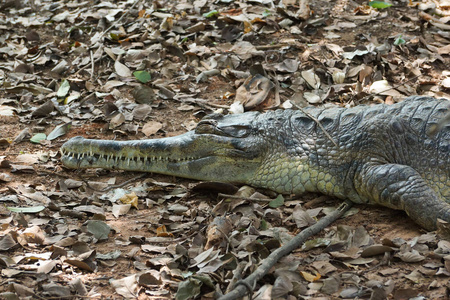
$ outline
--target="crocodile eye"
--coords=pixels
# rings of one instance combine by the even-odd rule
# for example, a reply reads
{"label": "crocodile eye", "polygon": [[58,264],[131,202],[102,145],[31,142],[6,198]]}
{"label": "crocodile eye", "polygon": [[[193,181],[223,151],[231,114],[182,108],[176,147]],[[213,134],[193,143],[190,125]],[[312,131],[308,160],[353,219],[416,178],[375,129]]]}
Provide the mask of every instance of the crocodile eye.
{"label": "crocodile eye", "polygon": [[195,132],[198,134],[213,134],[216,132],[217,122],[217,121],[209,119],[205,119],[207,120],[202,120],[198,123],[196,129],[195,127]]}
{"label": "crocodile eye", "polygon": [[240,138],[245,137],[249,135],[251,131],[251,127],[250,126],[240,125],[234,125],[232,126],[226,126],[218,128],[218,129],[222,135],[223,135]]}

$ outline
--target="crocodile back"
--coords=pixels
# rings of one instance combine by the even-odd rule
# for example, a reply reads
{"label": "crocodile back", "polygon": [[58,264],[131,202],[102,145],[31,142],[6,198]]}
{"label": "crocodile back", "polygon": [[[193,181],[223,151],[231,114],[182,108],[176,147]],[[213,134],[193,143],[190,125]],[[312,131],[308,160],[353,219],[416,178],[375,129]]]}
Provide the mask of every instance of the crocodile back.
{"label": "crocodile back", "polygon": [[[297,185],[296,178],[290,180],[295,184],[284,183],[285,188],[272,187],[273,189],[286,192],[318,191],[344,198],[350,194],[353,187],[353,177],[364,164],[393,164],[406,165],[414,168],[443,199],[450,202],[450,124],[444,124],[437,132],[431,133],[450,112],[450,101],[443,99],[415,96],[393,105],[358,106],[353,108],[342,108],[338,107],[324,108],[310,107],[295,111],[276,111],[259,115],[256,121],[257,128],[264,128],[265,139],[273,143],[267,143],[268,152],[282,154],[274,166],[264,166],[264,168],[275,169],[279,166],[285,169],[293,169],[297,164],[301,174],[307,169],[310,176]],[[320,181],[321,173],[331,177],[333,189],[317,188],[317,181]],[[269,160],[274,161],[273,154]],[[297,191],[296,186],[302,186]]]}
{"label": "crocodile back", "polygon": [[[446,100],[420,96],[415,96],[393,105],[377,105],[370,107],[359,107],[332,112],[333,108],[324,110],[316,115],[318,121],[325,120],[324,127],[338,143],[339,148],[345,149],[351,153],[352,162],[348,162],[347,157],[341,155],[339,158],[345,165],[369,163],[384,164],[391,163],[409,166],[416,170],[435,191],[446,201],[450,203],[450,124],[440,124],[450,112],[450,101]],[[333,113],[338,115],[332,123],[331,121]],[[332,147],[329,142],[322,140],[322,143]],[[435,132],[435,128],[441,128]],[[342,170],[342,166],[336,169]]]}

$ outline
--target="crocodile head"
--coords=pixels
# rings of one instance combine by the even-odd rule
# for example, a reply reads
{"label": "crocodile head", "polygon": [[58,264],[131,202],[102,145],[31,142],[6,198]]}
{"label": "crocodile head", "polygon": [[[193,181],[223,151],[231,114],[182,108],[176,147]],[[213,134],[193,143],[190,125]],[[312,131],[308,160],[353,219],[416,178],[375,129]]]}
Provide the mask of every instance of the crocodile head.
{"label": "crocodile head", "polygon": [[261,149],[257,129],[252,126],[254,120],[260,113],[254,112],[244,114],[224,116],[220,114],[208,115],[198,123],[196,129],[178,136],[158,139],[130,141],[110,141],[86,139],[82,137],[75,137],[66,142],[61,148],[62,162],[67,168],[96,168],[117,169],[134,171],[151,172],[201,180],[213,180],[217,181],[247,183],[251,179],[262,160]]}

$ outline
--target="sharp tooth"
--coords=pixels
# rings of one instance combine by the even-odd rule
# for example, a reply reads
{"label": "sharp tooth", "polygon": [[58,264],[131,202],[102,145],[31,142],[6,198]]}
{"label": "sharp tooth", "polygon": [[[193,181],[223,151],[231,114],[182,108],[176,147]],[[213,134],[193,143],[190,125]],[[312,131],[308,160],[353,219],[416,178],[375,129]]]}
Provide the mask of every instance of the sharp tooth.
{"label": "sharp tooth", "polygon": [[127,162],[127,166],[131,165],[130,164],[130,158],[128,158]]}
{"label": "sharp tooth", "polygon": [[144,156],[144,164],[146,164],[147,160],[147,156]]}

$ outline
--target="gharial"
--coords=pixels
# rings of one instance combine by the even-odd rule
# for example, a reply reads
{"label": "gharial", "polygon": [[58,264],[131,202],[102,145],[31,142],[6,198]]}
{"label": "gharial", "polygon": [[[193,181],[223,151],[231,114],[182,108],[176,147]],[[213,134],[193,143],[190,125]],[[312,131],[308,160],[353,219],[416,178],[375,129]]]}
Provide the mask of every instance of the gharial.
{"label": "gharial", "polygon": [[322,108],[310,107],[303,110],[278,110],[265,113],[251,112],[233,115],[211,114],[203,118],[194,130],[178,136],[151,140],[123,141],[92,140],[74,136],[61,147],[63,165],[69,168],[100,168],[161,173],[193,179],[240,183],[268,189],[285,194],[300,194],[307,191],[318,192],[359,203],[376,204],[405,211],[418,224],[428,230],[435,230],[437,218],[450,222],[450,124],[446,123],[436,132],[431,131],[450,111],[450,100],[420,96],[413,96],[399,103],[391,105],[358,106],[351,108]]}

